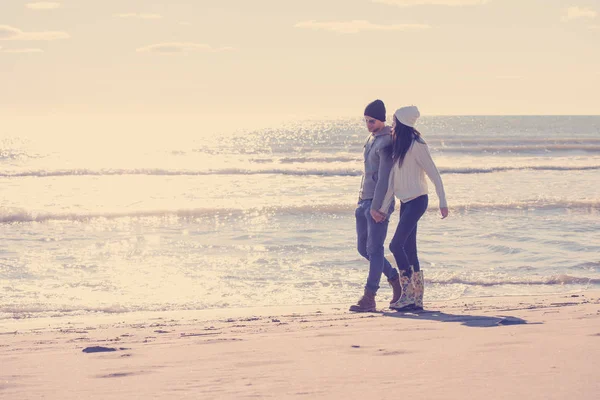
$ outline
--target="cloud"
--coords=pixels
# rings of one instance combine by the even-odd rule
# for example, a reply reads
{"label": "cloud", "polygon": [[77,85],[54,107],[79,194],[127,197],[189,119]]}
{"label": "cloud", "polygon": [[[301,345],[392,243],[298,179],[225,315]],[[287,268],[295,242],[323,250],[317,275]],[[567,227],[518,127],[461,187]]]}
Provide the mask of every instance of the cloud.
{"label": "cloud", "polygon": [[144,19],[161,19],[162,15],[158,14],[142,13],[123,13],[119,14],[115,14],[114,17],[119,18],[125,18]]}
{"label": "cloud", "polygon": [[501,76],[496,76],[496,79],[505,80],[514,80],[523,79],[523,76],[517,75],[499,75]]}
{"label": "cloud", "polygon": [[0,46],[0,53],[42,53],[43,51],[42,49],[36,48],[27,48],[7,49],[3,50],[2,46]]}
{"label": "cloud", "polygon": [[34,32],[25,32],[19,29],[10,26],[4,25],[0,25],[0,40],[18,40],[43,41],[47,41],[70,38],[69,34],[65,32],[52,31]]}
{"label": "cloud", "polygon": [[30,9],[35,10],[45,10],[56,9],[61,7],[61,3],[53,2],[37,2],[33,3],[27,3],[25,6]]}
{"label": "cloud", "polygon": [[432,5],[455,6],[463,6],[482,5],[487,3],[491,0],[371,0],[375,3],[379,3],[383,4],[394,5],[402,7],[406,7],[424,5]]}
{"label": "cloud", "polygon": [[418,24],[404,24],[384,25],[374,24],[368,21],[362,20],[343,21],[321,22],[311,20],[297,23],[294,27],[318,30],[326,30],[341,33],[357,33],[363,31],[409,31],[429,29],[430,25]]}
{"label": "cloud", "polygon": [[142,47],[137,49],[136,52],[151,53],[170,54],[181,53],[185,53],[193,51],[216,52],[228,51],[235,50],[231,47],[214,48],[209,45],[186,42],[168,42],[166,43],[160,43]]}
{"label": "cloud", "polygon": [[581,8],[576,6],[574,7],[570,7],[567,9],[567,13],[562,19],[563,21],[567,21],[580,18],[595,18],[598,13],[592,9],[586,8]]}
{"label": "cloud", "polygon": [[4,25],[0,25],[0,40],[7,40],[20,36],[23,32],[16,28]]}

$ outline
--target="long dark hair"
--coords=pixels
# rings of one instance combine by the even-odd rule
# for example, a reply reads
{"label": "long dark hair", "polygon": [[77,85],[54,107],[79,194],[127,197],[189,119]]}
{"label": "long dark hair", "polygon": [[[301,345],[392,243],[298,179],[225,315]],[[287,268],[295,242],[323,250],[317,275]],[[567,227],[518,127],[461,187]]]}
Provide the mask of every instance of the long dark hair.
{"label": "long dark hair", "polygon": [[392,137],[391,152],[394,162],[398,162],[398,165],[401,166],[406,154],[412,145],[414,140],[424,143],[424,142],[419,131],[412,127],[402,124],[394,115],[395,127]]}

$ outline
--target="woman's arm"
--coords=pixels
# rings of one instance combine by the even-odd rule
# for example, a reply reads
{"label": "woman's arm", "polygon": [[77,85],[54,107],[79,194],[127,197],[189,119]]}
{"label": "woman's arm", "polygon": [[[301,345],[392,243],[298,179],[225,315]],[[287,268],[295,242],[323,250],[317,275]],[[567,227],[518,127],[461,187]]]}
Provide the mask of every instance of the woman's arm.
{"label": "woman's arm", "polygon": [[435,186],[436,192],[439,199],[439,205],[440,209],[447,208],[447,204],[445,192],[441,176],[432,158],[429,150],[427,144],[415,141],[413,147],[416,154],[416,162],[422,167],[429,178]]}

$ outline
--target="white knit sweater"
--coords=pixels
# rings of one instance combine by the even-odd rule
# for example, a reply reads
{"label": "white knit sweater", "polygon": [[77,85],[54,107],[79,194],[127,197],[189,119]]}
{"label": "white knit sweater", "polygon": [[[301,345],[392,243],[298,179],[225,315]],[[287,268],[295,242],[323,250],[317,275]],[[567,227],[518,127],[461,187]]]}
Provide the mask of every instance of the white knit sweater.
{"label": "white knit sweater", "polygon": [[442,180],[438,170],[434,163],[428,148],[427,144],[416,139],[407,152],[401,166],[396,161],[392,169],[389,178],[389,183],[387,192],[384,198],[382,206],[379,211],[387,214],[394,195],[403,203],[407,202],[428,193],[428,186],[424,175],[426,174],[435,186],[440,208],[447,207],[446,198]]}

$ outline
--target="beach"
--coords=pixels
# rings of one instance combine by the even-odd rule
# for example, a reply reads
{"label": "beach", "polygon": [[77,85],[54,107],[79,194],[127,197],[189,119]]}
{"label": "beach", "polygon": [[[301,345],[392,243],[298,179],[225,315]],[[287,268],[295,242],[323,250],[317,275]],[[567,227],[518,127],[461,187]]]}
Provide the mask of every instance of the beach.
{"label": "beach", "polygon": [[588,291],[575,294],[465,298],[427,303],[423,313],[398,313],[385,308],[385,298],[379,299],[380,313],[349,313],[345,304],[224,309],[166,313],[122,314],[13,320],[0,321],[0,398],[5,399],[66,399],[181,398],[214,399],[265,398],[389,399],[406,398],[443,399],[480,398],[493,399],[595,399],[600,391],[598,376],[600,355],[600,291]]}
{"label": "beach", "polygon": [[[0,206],[0,400],[49,399],[199,398],[204,399],[273,398],[422,399],[556,399],[597,397],[600,348],[600,231],[599,227],[600,117],[570,116],[544,117],[424,117],[420,125],[445,184],[451,216],[440,221],[437,196],[430,190],[430,207],[419,223],[419,259],[425,275],[425,313],[401,314],[385,309],[392,291],[382,277],[377,313],[351,315],[347,310],[363,292],[368,264],[357,252],[354,211],[362,173],[362,147],[367,134],[362,119],[295,121],[278,127],[196,136],[184,131],[147,140],[132,132],[124,142],[121,133],[81,138],[68,132],[55,135],[15,131],[5,144],[0,175],[3,202]],[[390,219],[385,256],[395,266],[387,247],[398,222],[398,204]]]}

